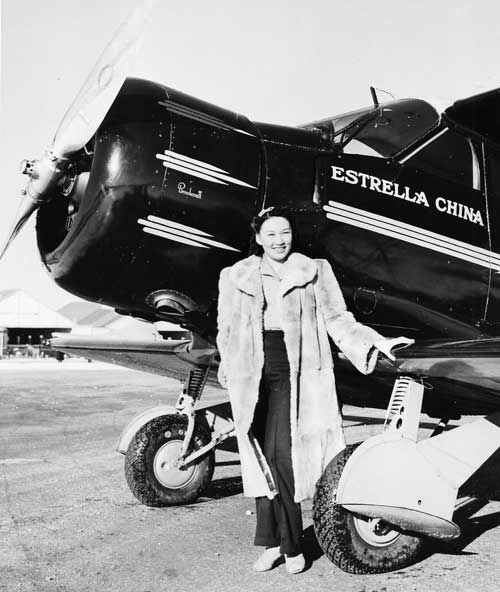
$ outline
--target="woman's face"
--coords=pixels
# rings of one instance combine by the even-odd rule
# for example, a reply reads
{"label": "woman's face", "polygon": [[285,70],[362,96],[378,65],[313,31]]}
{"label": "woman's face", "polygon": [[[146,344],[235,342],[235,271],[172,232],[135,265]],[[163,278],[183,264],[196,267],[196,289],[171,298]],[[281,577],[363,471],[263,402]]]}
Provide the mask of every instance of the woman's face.
{"label": "woman's face", "polygon": [[292,232],[289,221],[285,218],[273,216],[265,220],[256,236],[256,240],[257,244],[261,245],[266,255],[271,259],[278,262],[282,262],[286,260],[292,248]]}

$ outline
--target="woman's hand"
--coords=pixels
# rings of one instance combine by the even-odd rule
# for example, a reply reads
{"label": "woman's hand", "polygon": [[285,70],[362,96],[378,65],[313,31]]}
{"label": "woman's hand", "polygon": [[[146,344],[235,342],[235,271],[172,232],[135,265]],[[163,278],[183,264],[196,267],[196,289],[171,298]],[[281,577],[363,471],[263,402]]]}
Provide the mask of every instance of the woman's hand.
{"label": "woman's hand", "polygon": [[374,343],[374,347],[382,353],[388,358],[393,361],[395,361],[395,356],[392,354],[391,349],[399,345],[407,346],[413,344],[415,340],[404,337],[399,337],[397,338],[391,338],[378,341]]}

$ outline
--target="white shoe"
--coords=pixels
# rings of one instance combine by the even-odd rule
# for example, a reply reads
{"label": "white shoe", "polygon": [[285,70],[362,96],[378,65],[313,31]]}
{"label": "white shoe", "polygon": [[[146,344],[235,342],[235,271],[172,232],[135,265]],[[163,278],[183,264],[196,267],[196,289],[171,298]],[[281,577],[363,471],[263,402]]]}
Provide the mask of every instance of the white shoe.
{"label": "white shoe", "polygon": [[275,566],[278,561],[282,556],[282,554],[280,551],[280,546],[276,547],[270,547],[266,549],[256,561],[253,565],[253,569],[258,572],[262,572],[270,570]]}
{"label": "white shoe", "polygon": [[299,554],[299,555],[292,557],[285,556],[286,569],[289,574],[296,574],[302,572],[305,568],[305,559],[303,554]]}

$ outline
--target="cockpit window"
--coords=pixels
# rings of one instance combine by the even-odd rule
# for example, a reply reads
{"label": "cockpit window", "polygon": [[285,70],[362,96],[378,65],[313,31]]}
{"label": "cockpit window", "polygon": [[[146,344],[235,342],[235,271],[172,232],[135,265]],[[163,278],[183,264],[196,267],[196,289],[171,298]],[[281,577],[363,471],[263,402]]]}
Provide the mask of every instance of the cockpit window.
{"label": "cockpit window", "polygon": [[424,136],[439,122],[439,116],[432,106],[421,100],[404,100],[382,105],[378,108],[376,113],[349,138],[344,147],[345,152],[352,151],[349,147],[349,142],[353,140],[363,144],[383,157],[392,157]]}
{"label": "cockpit window", "polygon": [[378,107],[372,107],[309,124],[305,128],[320,130],[322,134],[330,138],[333,147],[338,147],[349,153],[377,155],[381,157],[392,157],[424,136],[439,123],[439,114],[431,105],[422,100],[414,99],[407,99],[383,103]]}
{"label": "cockpit window", "polygon": [[469,139],[447,128],[444,129],[436,135],[434,139],[401,162],[413,168],[417,168],[453,182],[479,190],[479,167],[472,144]]}

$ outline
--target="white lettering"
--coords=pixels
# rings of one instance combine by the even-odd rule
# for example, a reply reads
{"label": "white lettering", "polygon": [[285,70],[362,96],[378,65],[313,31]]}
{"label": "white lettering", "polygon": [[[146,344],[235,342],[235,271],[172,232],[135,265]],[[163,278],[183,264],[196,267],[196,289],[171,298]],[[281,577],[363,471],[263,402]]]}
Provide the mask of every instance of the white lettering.
{"label": "white lettering", "polygon": [[461,203],[446,199],[442,197],[435,198],[435,208],[439,211],[480,225],[484,227],[484,223],[482,217],[481,212],[471,207]]}
{"label": "white lettering", "polygon": [[202,190],[200,190],[196,193],[193,192],[190,186],[189,190],[186,190],[186,183],[182,182],[181,181],[178,185],[178,193],[181,194],[197,198],[197,199],[201,199],[202,197]]}
{"label": "white lettering", "polygon": [[367,188],[367,182],[370,177],[368,174],[359,172],[358,175],[360,179],[361,177],[361,184],[362,188]]}
{"label": "white lettering", "polygon": [[[343,167],[331,165],[332,173],[331,179],[353,185],[360,185],[361,187],[384,195],[391,196],[420,205],[430,207],[428,199],[424,191],[417,192],[413,191],[407,186],[402,187],[397,183],[371,175],[351,169],[347,170]],[[481,212],[467,205],[439,196],[435,198],[434,205],[439,212],[445,213],[485,227]],[[196,194],[192,192],[185,192],[183,187],[179,188],[181,193],[185,193],[194,197],[201,197],[201,191]]]}
{"label": "white lettering", "polygon": [[457,211],[457,202],[455,202],[448,200],[447,199],[448,203],[447,213],[454,216],[458,216]]}
{"label": "white lettering", "polygon": [[332,179],[338,180],[340,181],[344,181],[343,172],[344,174],[344,168],[335,166],[332,166]]}
{"label": "white lettering", "polygon": [[393,183],[387,180],[383,179],[382,180],[382,193],[386,194],[387,195],[393,195]]}
{"label": "white lettering", "polygon": [[[394,185],[394,196],[400,198],[405,198],[405,193],[400,194],[399,191],[399,185],[400,184],[396,183]],[[406,189],[408,189],[407,187]]]}
{"label": "white lettering", "polygon": [[472,222],[473,222],[475,217],[475,210],[472,208],[468,206],[462,206],[462,204],[458,204],[463,207],[459,208],[461,209],[464,208],[465,210],[464,214],[462,216],[458,216]]}
{"label": "white lettering", "polygon": [[425,193],[423,191],[415,194],[416,199],[416,203],[419,205],[425,205],[426,207],[430,207]]}
{"label": "white lettering", "polygon": [[482,217],[480,211],[476,211],[475,217],[473,221],[474,223],[479,224],[484,227],[484,225]]}
{"label": "white lettering", "polygon": [[347,170],[345,174],[345,182],[349,184],[357,184],[358,182],[357,172],[353,170]]}
{"label": "white lettering", "polygon": [[437,197],[435,201],[435,206],[438,211],[442,212],[446,212],[446,200],[442,197]]}

